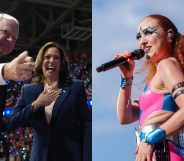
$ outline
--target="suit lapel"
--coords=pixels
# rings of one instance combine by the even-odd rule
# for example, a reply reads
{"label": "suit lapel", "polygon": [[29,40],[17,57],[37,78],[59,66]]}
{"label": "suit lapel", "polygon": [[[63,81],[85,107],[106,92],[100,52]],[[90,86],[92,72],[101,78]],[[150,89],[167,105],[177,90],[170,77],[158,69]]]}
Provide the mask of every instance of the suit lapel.
{"label": "suit lapel", "polygon": [[[44,90],[43,85],[36,85],[33,87],[33,93],[34,91],[33,95],[35,101],[43,91]],[[47,119],[46,121],[45,114],[45,108],[39,108],[37,112],[38,116],[39,114],[39,119],[42,120],[46,127],[47,125],[48,127]]]}
{"label": "suit lapel", "polygon": [[36,85],[32,88],[34,88],[34,93],[35,91],[38,95],[42,92],[43,92],[44,89],[42,85]]}
{"label": "suit lapel", "polygon": [[71,89],[70,85],[69,87],[59,86],[59,88],[61,88],[63,90],[59,97],[57,99],[54,105],[52,113],[51,124],[50,122],[51,126],[53,126],[55,121],[56,121],[57,117],[57,116],[62,108],[62,105],[64,101],[67,97],[69,94],[71,90]]}

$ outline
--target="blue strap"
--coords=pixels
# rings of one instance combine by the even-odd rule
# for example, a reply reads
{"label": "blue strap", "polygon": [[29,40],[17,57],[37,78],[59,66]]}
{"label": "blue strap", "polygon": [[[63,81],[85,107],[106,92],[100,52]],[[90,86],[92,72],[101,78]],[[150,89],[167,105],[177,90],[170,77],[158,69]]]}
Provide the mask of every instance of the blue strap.
{"label": "blue strap", "polygon": [[120,85],[120,86],[123,90],[124,89],[127,87],[132,85],[133,77],[133,76],[130,78],[123,78],[121,74]]}
{"label": "blue strap", "polygon": [[154,130],[155,131],[150,132],[146,138],[146,143],[153,145],[154,144],[159,143],[159,142],[164,140],[165,138],[165,131],[162,129],[158,128]]}

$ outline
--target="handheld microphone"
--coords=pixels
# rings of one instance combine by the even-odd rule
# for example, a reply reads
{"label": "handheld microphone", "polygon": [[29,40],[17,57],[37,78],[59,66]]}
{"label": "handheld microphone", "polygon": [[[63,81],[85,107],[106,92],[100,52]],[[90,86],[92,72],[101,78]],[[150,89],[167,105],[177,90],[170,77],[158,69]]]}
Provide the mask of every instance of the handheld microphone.
{"label": "handheld microphone", "polygon": [[[116,67],[121,65],[125,63],[126,63],[128,58],[121,57],[122,58],[118,58],[114,60],[113,60],[101,65],[102,66],[100,66],[96,68],[97,72],[105,71]],[[134,50],[134,51],[130,53],[132,54],[129,58],[130,58],[134,60],[138,60],[143,57],[144,57],[145,54],[143,50],[141,49],[136,49],[138,50]]]}

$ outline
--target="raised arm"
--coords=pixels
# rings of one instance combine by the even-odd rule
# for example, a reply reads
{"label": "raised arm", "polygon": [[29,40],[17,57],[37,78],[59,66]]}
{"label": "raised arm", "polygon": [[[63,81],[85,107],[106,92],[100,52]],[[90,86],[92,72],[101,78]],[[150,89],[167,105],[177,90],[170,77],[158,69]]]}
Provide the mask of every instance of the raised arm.
{"label": "raised arm", "polygon": [[131,86],[129,86],[124,89],[120,88],[117,104],[117,113],[119,121],[122,124],[129,124],[138,120],[139,114],[138,100],[134,102],[131,102]]}
{"label": "raised arm", "polygon": [[[129,124],[133,122],[138,120],[138,103],[131,103],[131,87],[133,79],[133,73],[135,65],[135,63],[133,60],[129,59],[128,59],[128,63],[127,61],[126,65],[122,65],[119,67],[121,74],[121,82],[119,94],[117,104],[117,115],[120,123],[123,124]],[[125,52],[117,55],[113,58],[116,59],[122,57],[129,58],[127,57],[131,56],[131,53],[127,51]]]}

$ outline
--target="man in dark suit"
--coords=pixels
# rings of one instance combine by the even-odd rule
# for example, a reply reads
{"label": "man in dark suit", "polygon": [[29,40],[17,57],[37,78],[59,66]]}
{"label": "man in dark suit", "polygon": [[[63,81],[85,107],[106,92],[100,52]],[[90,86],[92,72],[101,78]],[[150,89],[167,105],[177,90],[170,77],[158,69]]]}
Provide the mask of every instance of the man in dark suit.
{"label": "man in dark suit", "polygon": [[[4,111],[6,100],[6,81],[9,80],[26,80],[31,78],[32,76],[32,71],[34,66],[34,62],[33,62],[31,57],[29,57],[27,51],[26,51],[22,53],[16,58],[8,63],[1,63],[0,66],[0,130],[2,127],[3,111]],[[2,13],[0,13],[0,56],[6,55],[11,53],[14,48],[19,32],[19,23],[17,19],[10,15]]]}

